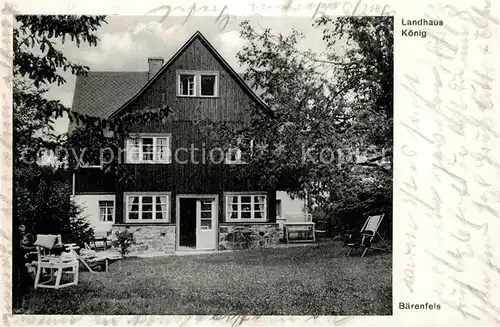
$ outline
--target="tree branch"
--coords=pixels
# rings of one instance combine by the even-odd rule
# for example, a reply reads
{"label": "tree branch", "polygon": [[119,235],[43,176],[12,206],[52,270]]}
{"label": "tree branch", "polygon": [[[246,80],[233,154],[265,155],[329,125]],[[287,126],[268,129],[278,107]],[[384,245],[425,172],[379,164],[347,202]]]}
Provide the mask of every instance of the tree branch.
{"label": "tree branch", "polygon": [[359,163],[352,163],[355,165],[367,167],[371,167],[376,168],[388,174],[392,174],[392,169],[388,169],[378,164],[369,162],[363,162]]}

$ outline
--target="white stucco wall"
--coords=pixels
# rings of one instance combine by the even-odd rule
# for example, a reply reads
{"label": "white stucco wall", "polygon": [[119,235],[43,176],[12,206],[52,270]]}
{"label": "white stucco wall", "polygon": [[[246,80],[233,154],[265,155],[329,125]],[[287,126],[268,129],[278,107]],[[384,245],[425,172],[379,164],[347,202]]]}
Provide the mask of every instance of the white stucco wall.
{"label": "white stucco wall", "polygon": [[306,209],[305,203],[305,199],[300,199],[296,198],[292,199],[285,191],[277,191],[276,194],[276,198],[277,200],[281,200],[282,212],[282,217],[288,214],[298,214],[305,213]]}
{"label": "white stucco wall", "polygon": [[113,222],[104,222],[100,221],[99,214],[99,208],[98,201],[115,201],[115,195],[109,194],[93,194],[91,195],[74,195],[73,198],[76,204],[82,207],[83,211],[83,216],[87,218],[91,225],[93,226],[96,233],[103,233],[111,230]]}

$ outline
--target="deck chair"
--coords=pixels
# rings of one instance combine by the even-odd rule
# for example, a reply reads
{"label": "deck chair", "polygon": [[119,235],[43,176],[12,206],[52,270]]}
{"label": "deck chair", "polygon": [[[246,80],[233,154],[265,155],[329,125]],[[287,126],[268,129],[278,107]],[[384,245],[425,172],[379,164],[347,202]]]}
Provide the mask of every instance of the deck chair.
{"label": "deck chair", "polygon": [[[37,250],[37,260],[36,264],[37,268],[34,285],[34,288],[45,288],[58,289],[78,284],[78,280],[79,264],[74,250],[78,248],[72,245],[66,246],[62,243],[60,235],[38,235],[35,244],[34,244]],[[63,274],[68,274],[72,275],[72,280],[63,284],[61,282]],[[49,273],[48,280],[42,281],[42,272],[48,272]]]}
{"label": "deck chair", "polygon": [[[346,245],[350,247],[350,249],[347,255],[348,257],[354,249],[362,247],[363,251],[361,257],[364,257],[368,249],[387,250],[388,248],[382,236],[378,233],[378,229],[383,219],[384,214],[380,214],[382,215],[369,216],[360,231],[359,235],[360,235],[359,239],[356,239],[355,236],[351,236],[351,241],[347,241]],[[372,243],[375,236],[379,236],[379,237],[384,244],[386,248],[380,248],[372,247]]]}

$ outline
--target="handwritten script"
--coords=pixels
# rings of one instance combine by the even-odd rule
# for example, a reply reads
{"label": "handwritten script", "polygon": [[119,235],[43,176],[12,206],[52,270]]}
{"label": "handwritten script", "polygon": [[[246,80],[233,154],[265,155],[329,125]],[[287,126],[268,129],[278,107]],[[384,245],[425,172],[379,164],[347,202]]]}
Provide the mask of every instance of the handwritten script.
{"label": "handwritten script", "polygon": [[[499,165],[491,150],[498,146],[498,134],[493,127],[493,97],[494,73],[499,67],[494,65],[494,55],[491,51],[493,30],[500,23],[492,15],[490,2],[486,1],[480,8],[478,3],[467,8],[458,8],[451,5],[430,5],[428,18],[444,20],[446,27],[430,31],[431,37],[425,45],[426,56],[432,56],[433,65],[426,71],[420,67],[419,71],[404,69],[401,86],[417,109],[409,114],[406,120],[402,121],[403,130],[412,142],[401,145],[402,164],[409,167],[408,174],[399,189],[403,200],[411,210],[408,214],[408,223],[405,235],[403,283],[410,294],[417,292],[416,285],[424,282],[416,272],[416,263],[418,255],[427,256],[433,263],[431,275],[435,282],[434,291],[441,303],[456,311],[466,320],[500,323],[500,307],[493,299],[491,289],[494,280],[498,280],[500,270],[494,261],[491,239],[498,234],[489,228],[492,221],[497,224],[500,217],[498,210],[500,195],[498,187]],[[413,211],[424,213],[416,217]]]}
{"label": "handwritten script", "polygon": [[236,14],[231,10],[230,5],[200,5],[195,2],[186,5],[176,6],[167,4],[156,7],[145,13],[148,15],[159,15],[161,23],[165,22],[172,15],[183,17],[182,25],[186,23],[195,16],[212,15],[216,15],[214,22],[219,30],[222,31],[236,22],[238,16],[260,16],[272,12],[279,15],[285,15],[299,12],[304,15],[309,15],[313,20],[323,16],[334,15],[346,15],[350,16],[361,15],[385,15],[389,16],[395,13],[388,4],[382,5],[361,0],[353,1],[302,1],[302,2],[290,0],[278,5],[272,3],[252,3],[246,4],[243,13]]}

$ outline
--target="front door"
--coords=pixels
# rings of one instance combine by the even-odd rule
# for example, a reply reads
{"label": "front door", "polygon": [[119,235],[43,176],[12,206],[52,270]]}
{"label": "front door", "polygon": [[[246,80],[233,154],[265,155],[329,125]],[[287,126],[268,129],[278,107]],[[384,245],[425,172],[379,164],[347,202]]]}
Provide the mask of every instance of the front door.
{"label": "front door", "polygon": [[196,235],[197,233],[196,242],[196,249],[203,250],[216,250],[216,216],[217,218],[216,209],[216,198],[199,198],[196,202]]}
{"label": "front door", "polygon": [[196,248],[196,229],[197,221],[196,217],[197,207],[197,198],[180,198],[179,201],[179,246],[185,248]]}

